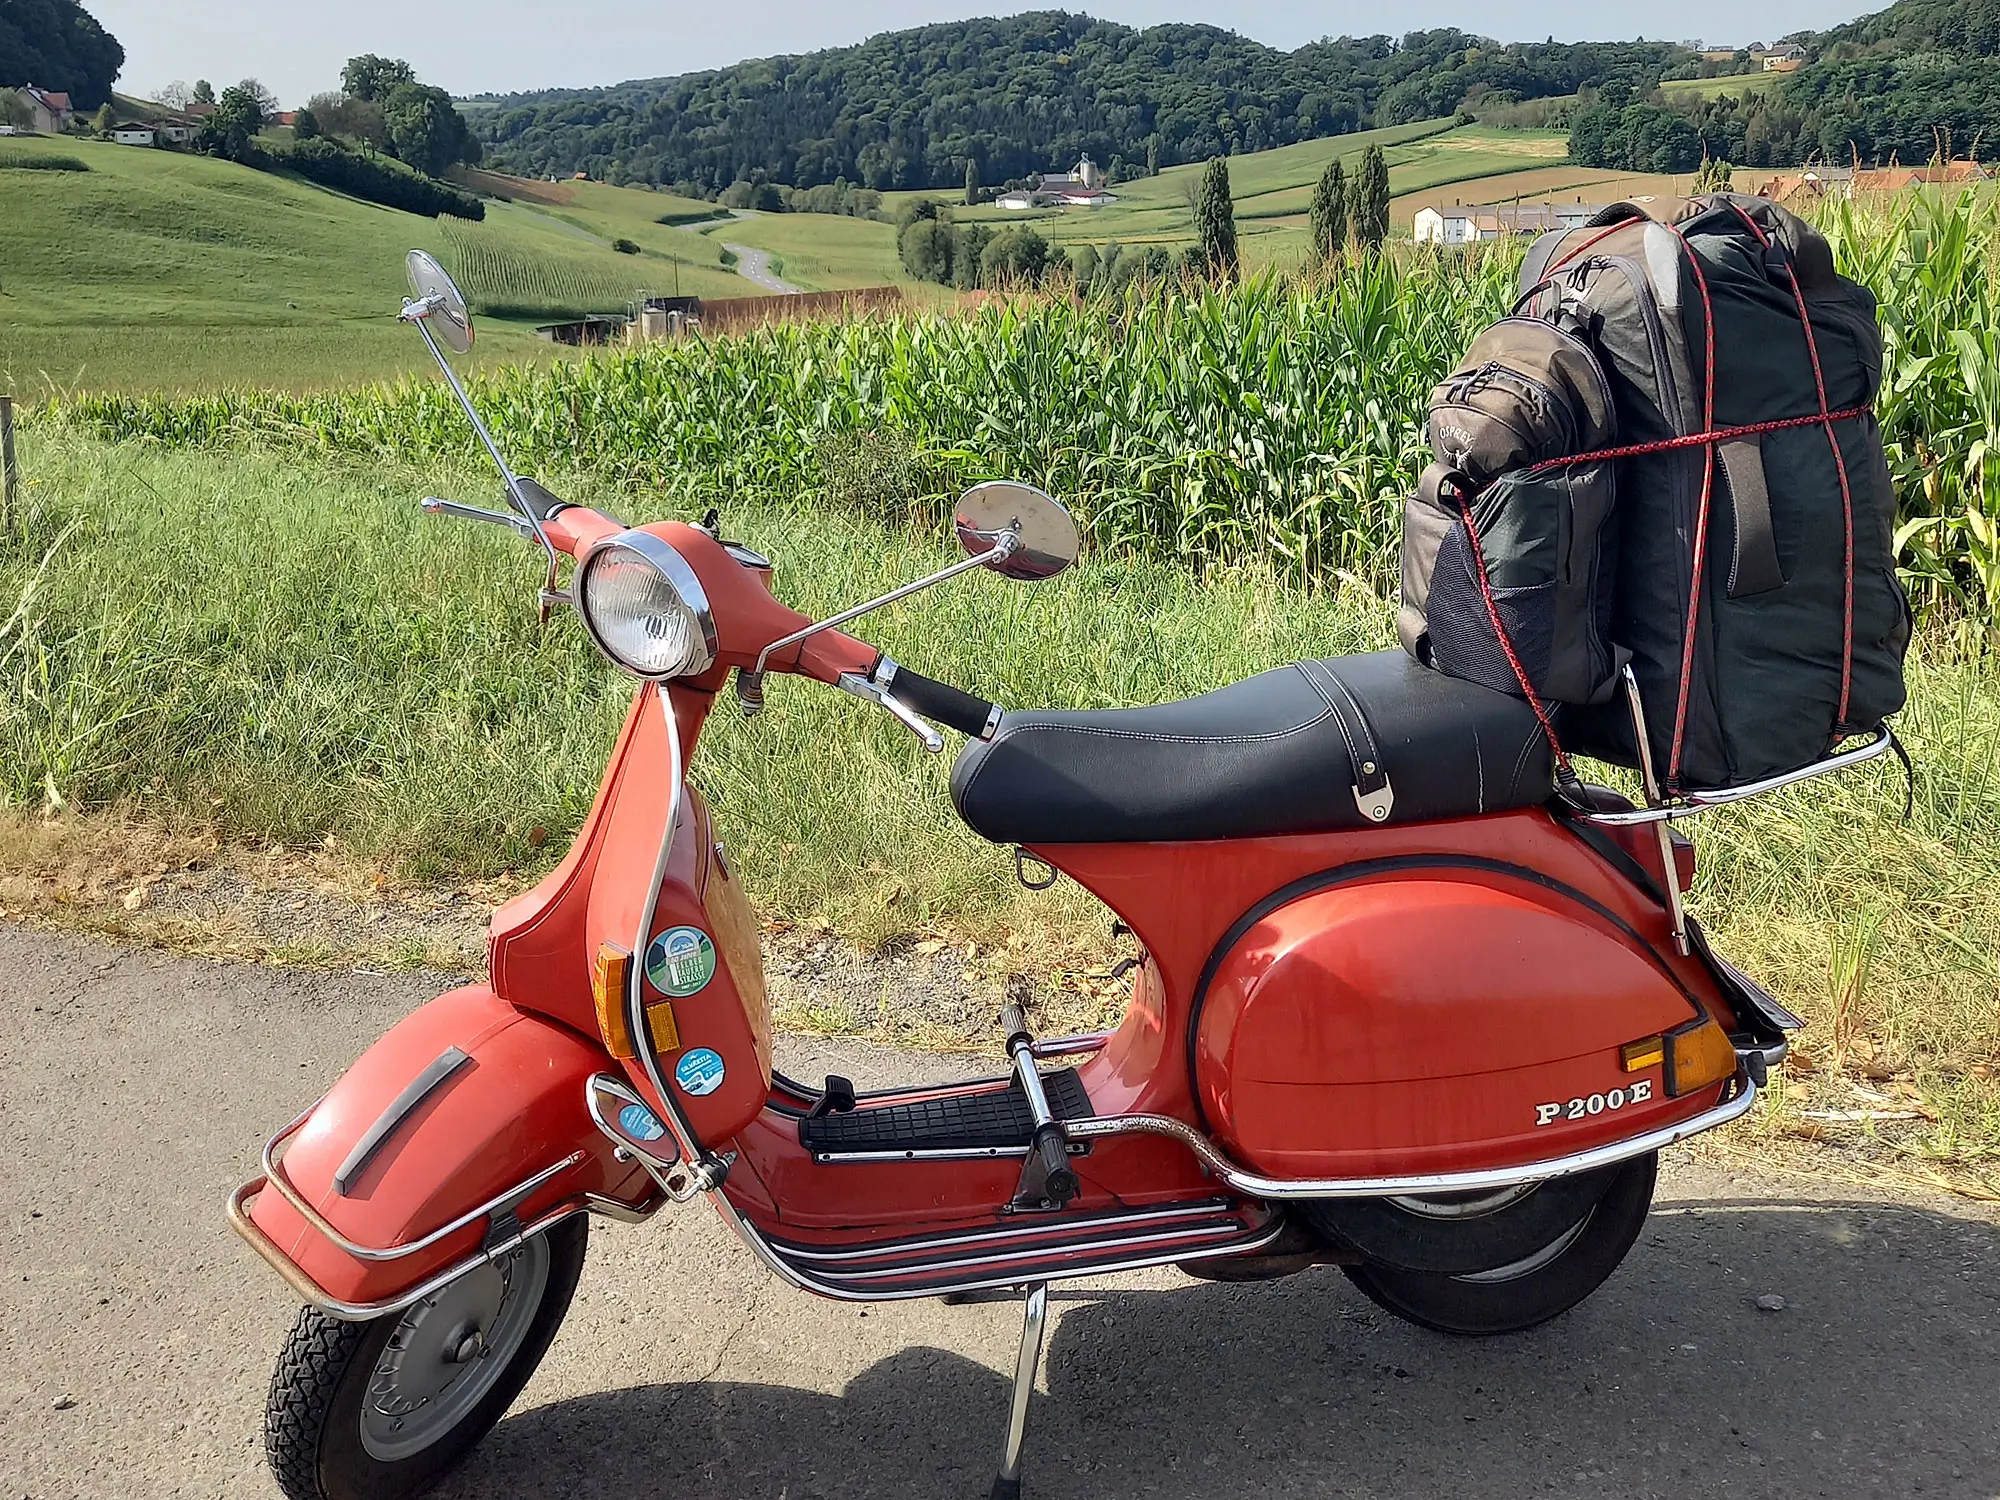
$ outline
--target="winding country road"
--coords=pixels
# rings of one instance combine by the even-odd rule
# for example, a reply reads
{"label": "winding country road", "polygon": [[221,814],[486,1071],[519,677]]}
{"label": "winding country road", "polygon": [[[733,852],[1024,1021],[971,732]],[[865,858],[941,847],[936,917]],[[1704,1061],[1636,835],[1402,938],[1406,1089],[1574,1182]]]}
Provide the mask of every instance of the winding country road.
{"label": "winding country road", "polygon": [[[1948,1199],[1887,1200],[1806,1181],[1721,1171],[1677,1153],[1663,1173],[1658,1209],[1628,1262],[1590,1302],[1547,1328],[1506,1340],[1454,1342],[1388,1318],[1329,1267],[1259,1286],[1205,1285],[1166,1270],[1057,1288],[1045,1381],[1031,1420],[1026,1490],[1036,1500],[1238,1500],[1242,1495],[1477,1500],[1730,1497],[1734,1500],[1991,1500],[2000,1493],[2000,1227]],[[268,1368],[295,1308],[283,1286],[223,1226],[222,1196],[252,1171],[263,1139],[325,1088],[366,1044],[444,981],[420,974],[321,973],[169,956],[0,923],[0,1500],[274,1496],[258,1437]],[[556,1495],[726,1500],[984,1497],[992,1476],[1019,1319],[1011,1305],[836,1305],[784,1289],[698,1204],[637,1227],[598,1225],[569,1322],[514,1411],[437,1493],[448,1500],[525,1500]],[[851,1044],[792,1041],[781,1060],[802,1077],[833,1069],[875,1087],[938,1068],[938,1062]]]}
{"label": "winding country road", "polygon": [[724,241],[723,248],[737,256],[737,273],[772,294],[800,294],[803,289],[782,280],[770,270],[771,254],[765,250]]}

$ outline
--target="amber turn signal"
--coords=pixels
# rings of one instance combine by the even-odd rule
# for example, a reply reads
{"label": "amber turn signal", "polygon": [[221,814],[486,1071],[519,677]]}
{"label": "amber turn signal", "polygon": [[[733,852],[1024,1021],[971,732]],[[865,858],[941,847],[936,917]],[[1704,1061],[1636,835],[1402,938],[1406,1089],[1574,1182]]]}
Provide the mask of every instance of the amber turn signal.
{"label": "amber turn signal", "polygon": [[1704,1017],[1665,1035],[1665,1092],[1671,1097],[1680,1097],[1733,1076],[1739,1067],[1733,1042],[1713,1019]]}
{"label": "amber turn signal", "polygon": [[592,991],[600,1032],[612,1057],[627,1062],[637,1057],[625,1004],[632,955],[611,942],[600,947],[593,966]]}

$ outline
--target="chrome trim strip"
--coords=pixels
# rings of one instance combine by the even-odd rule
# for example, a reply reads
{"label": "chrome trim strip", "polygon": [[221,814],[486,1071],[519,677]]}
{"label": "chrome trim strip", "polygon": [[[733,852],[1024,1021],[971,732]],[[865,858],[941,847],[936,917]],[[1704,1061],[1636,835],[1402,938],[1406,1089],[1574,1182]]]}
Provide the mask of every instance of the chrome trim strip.
{"label": "chrome trim strip", "polygon": [[341,1196],[349,1196],[350,1188],[388,1138],[423,1100],[472,1060],[470,1054],[452,1045],[430,1063],[389,1105],[356,1143],[333,1177],[334,1190]]}
{"label": "chrome trim strip", "polygon": [[404,1245],[389,1247],[368,1247],[346,1237],[305,1200],[285,1176],[277,1148],[300,1129],[319,1106],[322,1098],[266,1143],[260,1162],[266,1180],[313,1228],[347,1254],[369,1262],[389,1262],[422,1252],[494,1213],[514,1209],[548,1181],[586,1160],[587,1153],[580,1149],[417,1240]]}
{"label": "chrome trim strip", "polygon": [[1027,1157],[1028,1147],[995,1147],[982,1148],[930,1149],[887,1149],[875,1152],[813,1152],[813,1160],[817,1165],[851,1165],[875,1163],[891,1164],[918,1161],[984,1160]]}
{"label": "chrome trim strip", "polygon": [[657,1199],[635,1207],[596,1193],[586,1193],[429,1278],[398,1296],[371,1303],[352,1303],[333,1298],[308,1277],[253,1221],[246,1206],[270,1183],[259,1177],[236,1189],[227,1199],[226,1212],[230,1225],[276,1270],[300,1299],[343,1321],[363,1322],[400,1311],[579,1212],[591,1212],[629,1223],[643,1222],[665,1201]]}
{"label": "chrome trim strip", "polygon": [[1715,808],[1732,804],[1835,771],[1843,770],[1874,760],[1890,750],[1894,741],[1885,729],[1867,744],[1822,760],[1799,770],[1740,787],[1689,791],[1675,804],[1614,812],[1578,813],[1579,820],[1607,826],[1630,826],[1669,821],[1690,816]]}
{"label": "chrome trim strip", "polygon": [[917,1276],[961,1268],[974,1269],[1015,1265],[1051,1254],[1074,1253],[1080,1254],[1138,1246],[1216,1238],[1218,1226],[1197,1226],[1159,1231],[1155,1233],[1080,1240],[1071,1245],[1023,1245],[1010,1253],[1003,1251],[976,1257],[956,1258],[948,1257],[928,1262],[918,1261],[902,1265],[854,1270],[821,1270],[820,1274],[845,1284]]}
{"label": "chrome trim strip", "polygon": [[1237,1192],[1258,1199],[1364,1198],[1476,1191],[1563,1176],[1606,1166],[1657,1150],[1737,1118],[1749,1109],[1758,1092],[1747,1071],[1738,1071],[1735,1093],[1713,1108],[1686,1121],[1575,1154],[1514,1167],[1396,1177],[1304,1179],[1280,1179],[1256,1173],[1234,1162],[1204,1134],[1182,1120],[1156,1115],[1093,1117],[1066,1122],[1066,1128],[1074,1139],[1094,1139],[1134,1133],[1158,1135],[1181,1142],[1215,1176]]}
{"label": "chrome trim strip", "polygon": [[[792,1260],[835,1262],[843,1260],[866,1260],[899,1253],[911,1253],[957,1245],[972,1245],[1033,1237],[1025,1230],[1017,1228],[995,1228],[935,1237],[909,1240],[806,1248],[785,1241],[773,1245],[774,1251]],[[1075,1230],[1080,1234],[1093,1228],[1108,1229],[1181,1218],[1229,1216],[1235,1212],[1228,1200],[1213,1199],[1197,1204],[1173,1205],[1149,1211],[1102,1213],[1089,1216],[1037,1217],[1031,1221],[1036,1227],[1053,1230]]]}
{"label": "chrome trim strip", "polygon": [[[680,1151],[684,1166],[697,1190],[711,1190],[719,1184],[716,1160],[706,1151],[664,1079],[644,1015],[645,956],[657,917],[658,903],[685,799],[684,773],[677,721],[667,686],[656,681],[649,685],[664,719],[669,759],[669,798],[664,829],[633,949],[636,961],[628,965],[626,1008],[642,1070],[659,1098],[664,1120]],[[648,1109],[653,1105],[641,1099]]]}

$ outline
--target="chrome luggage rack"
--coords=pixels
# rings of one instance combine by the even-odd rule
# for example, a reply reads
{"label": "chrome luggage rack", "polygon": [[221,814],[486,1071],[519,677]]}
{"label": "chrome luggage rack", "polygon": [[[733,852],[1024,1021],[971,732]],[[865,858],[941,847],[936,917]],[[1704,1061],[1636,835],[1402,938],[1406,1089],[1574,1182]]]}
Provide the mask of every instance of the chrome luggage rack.
{"label": "chrome luggage rack", "polygon": [[1741,802],[1814,778],[1867,763],[1896,748],[1896,740],[1886,726],[1877,726],[1863,744],[1834,753],[1791,772],[1732,788],[1690,790],[1669,798],[1664,794],[1654,765],[1642,699],[1634,671],[1629,664],[1621,670],[1626,702],[1631,717],[1639,765],[1647,806],[1611,811],[1578,811],[1577,819],[1603,826],[1622,827],[1652,825],[1658,832],[1666,899],[1678,950],[1684,955],[1690,952],[1681,893],[1674,874],[1675,862],[1669,826],[1672,821]]}

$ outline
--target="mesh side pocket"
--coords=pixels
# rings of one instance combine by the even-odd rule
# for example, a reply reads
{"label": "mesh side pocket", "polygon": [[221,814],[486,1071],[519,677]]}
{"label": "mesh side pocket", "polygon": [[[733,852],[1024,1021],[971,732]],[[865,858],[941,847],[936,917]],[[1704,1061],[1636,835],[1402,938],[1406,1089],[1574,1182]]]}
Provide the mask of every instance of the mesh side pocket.
{"label": "mesh side pocket", "polygon": [[[1429,638],[1434,664],[1448,674],[1520,697],[1527,696],[1494,630],[1492,618],[1480,588],[1472,549],[1462,520],[1453,523],[1439,550],[1428,599]],[[1493,605],[1515,654],[1537,695],[1545,694],[1555,644],[1558,584],[1552,579],[1546,583],[1492,590]]]}

